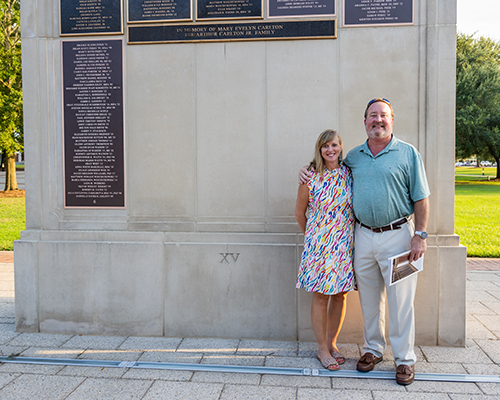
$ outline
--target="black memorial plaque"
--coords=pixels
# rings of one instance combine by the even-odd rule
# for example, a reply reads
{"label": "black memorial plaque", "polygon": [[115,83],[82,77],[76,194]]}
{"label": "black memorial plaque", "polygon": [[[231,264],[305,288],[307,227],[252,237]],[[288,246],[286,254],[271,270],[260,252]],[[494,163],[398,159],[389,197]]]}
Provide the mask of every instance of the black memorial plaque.
{"label": "black memorial plaque", "polygon": [[225,19],[259,18],[263,18],[262,7],[262,0],[197,0],[197,12],[196,19],[204,20]]}
{"label": "black memorial plaque", "polygon": [[191,0],[128,0],[128,23],[147,22],[159,22],[192,20]]}
{"label": "black memorial plaque", "polygon": [[258,40],[309,39],[336,39],[336,19],[332,20],[302,21],[289,21],[213,24],[170,25],[158,26],[128,26],[128,44],[158,43],[202,42]]}
{"label": "black memorial plaque", "polygon": [[335,1],[337,0],[268,0],[268,18],[299,17],[328,16],[332,16],[336,14]]}
{"label": "black memorial plaque", "polygon": [[390,25],[405,24],[414,24],[413,13],[414,4],[413,0],[344,0],[344,26]]}
{"label": "black memorial plaque", "polygon": [[122,15],[122,0],[60,0],[60,23],[61,35],[113,34],[119,34],[123,33]]}
{"label": "black memorial plaque", "polygon": [[64,141],[64,192],[65,207],[110,207],[121,208],[125,207],[123,85],[123,40],[100,40],[98,41],[63,41],[62,46]]}

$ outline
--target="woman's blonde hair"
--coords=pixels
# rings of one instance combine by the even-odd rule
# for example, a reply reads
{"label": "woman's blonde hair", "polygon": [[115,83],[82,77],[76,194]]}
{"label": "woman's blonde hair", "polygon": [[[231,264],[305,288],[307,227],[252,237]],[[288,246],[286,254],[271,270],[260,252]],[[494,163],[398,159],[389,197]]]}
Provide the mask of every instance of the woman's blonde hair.
{"label": "woman's blonde hair", "polygon": [[[314,158],[309,165],[308,169],[313,169],[322,176],[323,176],[326,169],[325,163],[323,158],[321,154],[321,150],[324,145],[329,142],[337,138],[340,146],[342,146],[342,140],[339,134],[335,130],[327,129],[320,134],[316,142]],[[342,156],[343,152],[341,151],[339,158],[339,165],[342,160]]]}

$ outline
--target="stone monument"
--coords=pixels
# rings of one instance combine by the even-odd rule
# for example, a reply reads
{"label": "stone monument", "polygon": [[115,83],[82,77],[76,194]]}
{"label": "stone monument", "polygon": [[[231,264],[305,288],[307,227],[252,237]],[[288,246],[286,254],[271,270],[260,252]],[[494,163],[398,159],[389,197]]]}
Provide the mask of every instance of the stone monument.
{"label": "stone monument", "polygon": [[[465,250],[454,233],[454,125],[456,0],[101,0],[22,0],[22,32],[26,173],[26,229],[15,243],[16,321],[17,331],[86,334],[254,338],[282,340],[314,340],[309,313],[311,296],[294,288],[303,240],[294,217],[298,169],[311,160],[316,136],[326,128],[336,129],[343,136],[345,152],[366,139],[362,118],[366,102],[373,97],[389,97],[396,111],[395,135],[417,147],[424,159],[432,194],[428,244],[423,271],[419,273],[416,312],[418,345],[465,345]],[[340,338],[342,342],[362,343],[362,324],[357,292],[348,295],[347,318]]]}

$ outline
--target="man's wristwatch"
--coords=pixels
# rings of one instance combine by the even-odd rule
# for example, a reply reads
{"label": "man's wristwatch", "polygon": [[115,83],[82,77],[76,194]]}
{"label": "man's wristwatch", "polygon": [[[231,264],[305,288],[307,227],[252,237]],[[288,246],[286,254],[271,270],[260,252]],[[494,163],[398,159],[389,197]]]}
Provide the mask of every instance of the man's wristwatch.
{"label": "man's wristwatch", "polygon": [[423,239],[426,239],[428,237],[428,233],[425,231],[414,231],[414,234],[419,236]]}

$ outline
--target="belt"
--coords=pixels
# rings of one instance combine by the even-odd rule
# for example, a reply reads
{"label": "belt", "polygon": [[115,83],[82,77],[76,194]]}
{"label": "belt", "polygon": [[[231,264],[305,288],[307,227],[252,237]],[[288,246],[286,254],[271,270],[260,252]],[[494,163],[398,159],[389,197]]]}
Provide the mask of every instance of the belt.
{"label": "belt", "polygon": [[374,232],[379,233],[387,231],[401,229],[401,225],[402,225],[408,222],[408,219],[409,218],[405,217],[401,219],[388,225],[380,227],[371,227],[361,223],[357,218],[356,221],[361,226]]}

